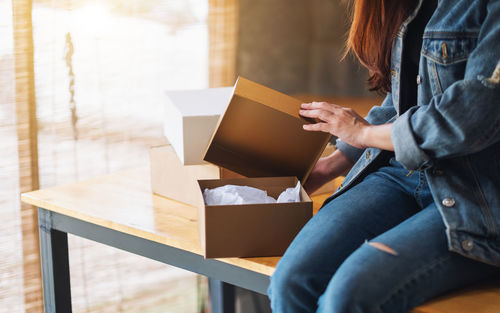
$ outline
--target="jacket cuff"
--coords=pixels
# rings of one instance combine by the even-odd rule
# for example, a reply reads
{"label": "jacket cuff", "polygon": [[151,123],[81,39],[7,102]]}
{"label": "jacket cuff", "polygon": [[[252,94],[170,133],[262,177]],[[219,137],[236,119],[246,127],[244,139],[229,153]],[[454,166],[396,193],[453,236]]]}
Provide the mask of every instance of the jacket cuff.
{"label": "jacket cuff", "polygon": [[391,134],[392,143],[393,143],[396,160],[409,170],[421,170],[432,166],[431,158],[420,148],[411,126],[411,118],[412,114],[418,107],[413,107],[395,120],[392,127]]}
{"label": "jacket cuff", "polygon": [[354,163],[357,161],[362,154],[364,150],[352,146],[346,143],[339,139],[337,139],[336,142],[336,148],[342,152],[345,155]]}

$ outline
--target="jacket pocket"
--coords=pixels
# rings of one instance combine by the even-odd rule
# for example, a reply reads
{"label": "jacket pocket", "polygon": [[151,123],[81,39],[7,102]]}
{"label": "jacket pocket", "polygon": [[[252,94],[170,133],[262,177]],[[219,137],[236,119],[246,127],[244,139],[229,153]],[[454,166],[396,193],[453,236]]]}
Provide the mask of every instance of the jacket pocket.
{"label": "jacket pocket", "polygon": [[421,54],[425,57],[424,59],[434,95],[440,94],[456,81],[464,78],[467,60],[471,52],[473,51],[477,44],[478,33],[450,32],[428,32],[423,35],[422,50]]}

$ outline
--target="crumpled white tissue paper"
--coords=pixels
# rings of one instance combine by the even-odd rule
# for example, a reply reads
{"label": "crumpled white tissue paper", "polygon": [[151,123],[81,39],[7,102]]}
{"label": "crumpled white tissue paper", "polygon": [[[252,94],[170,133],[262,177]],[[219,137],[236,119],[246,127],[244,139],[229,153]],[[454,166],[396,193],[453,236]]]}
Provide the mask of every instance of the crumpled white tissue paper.
{"label": "crumpled white tissue paper", "polygon": [[298,182],[296,186],[292,188],[288,188],[280,194],[277,200],[278,203],[289,202],[300,202],[300,182]]}
{"label": "crumpled white tissue paper", "polygon": [[211,189],[206,188],[203,193],[204,199],[206,205],[223,205],[258,204],[292,202],[300,202],[300,182],[298,182],[296,187],[288,188],[280,194],[277,200],[267,195],[267,191],[252,187],[247,186],[227,185]]}

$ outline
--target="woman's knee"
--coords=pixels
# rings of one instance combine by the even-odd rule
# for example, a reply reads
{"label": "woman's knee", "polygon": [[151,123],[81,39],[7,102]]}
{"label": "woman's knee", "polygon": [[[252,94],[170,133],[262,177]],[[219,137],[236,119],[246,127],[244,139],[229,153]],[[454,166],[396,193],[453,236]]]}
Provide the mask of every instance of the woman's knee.
{"label": "woman's knee", "polygon": [[341,282],[333,278],[322,295],[318,299],[318,312],[325,313],[358,313],[371,312],[373,311],[373,307],[368,298],[365,287],[363,283],[364,278],[352,276],[350,280],[345,280]]}
{"label": "woman's knee", "polygon": [[324,292],[318,300],[318,312],[325,313],[354,313],[377,312],[380,303],[387,295],[393,286],[388,286],[389,278],[392,274],[387,270],[384,259],[397,257],[392,253],[375,248],[367,242],[358,249],[343,263],[329,282]]}
{"label": "woman's knee", "polygon": [[311,265],[307,258],[299,258],[293,257],[287,258],[282,258],[270,280],[270,284],[267,291],[274,312],[313,312],[318,298],[326,286],[331,276],[326,277],[321,274],[321,270]]}
{"label": "woman's knee", "polygon": [[301,280],[304,279],[305,273],[302,271],[300,263],[295,262],[292,260],[282,259],[278,265],[275,271],[272,275],[270,279],[270,284],[268,290],[268,294],[271,299],[277,297],[284,298],[289,297],[293,297],[293,292],[299,292],[302,287]]}
{"label": "woman's knee", "polygon": [[318,298],[318,313],[355,313],[376,312],[372,310],[374,308],[364,287],[361,278],[349,280],[341,282],[335,281],[332,277],[332,281],[328,285],[324,293]]}

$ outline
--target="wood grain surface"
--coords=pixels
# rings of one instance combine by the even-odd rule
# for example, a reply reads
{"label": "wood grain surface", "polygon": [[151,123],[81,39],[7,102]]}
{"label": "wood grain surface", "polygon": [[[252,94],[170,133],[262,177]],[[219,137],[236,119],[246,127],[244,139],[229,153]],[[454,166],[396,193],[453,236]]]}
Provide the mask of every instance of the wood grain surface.
{"label": "wood grain surface", "polygon": [[[21,197],[22,201],[39,207],[101,226],[136,236],[185,250],[202,255],[198,232],[196,208],[164,197],[154,195],[151,190],[149,167],[127,170],[74,183],[25,193]],[[218,260],[271,276],[280,257],[262,257],[260,258],[223,258]],[[315,196],[315,210],[319,209],[321,200],[325,199],[328,195]]]}
{"label": "wood grain surface", "polygon": [[[98,225],[202,255],[198,234],[196,208],[176,201],[152,194],[150,183],[149,167],[145,167],[94,178],[66,185],[25,193],[21,197],[23,202]],[[459,291],[434,300],[413,310],[411,313],[495,313],[500,312],[500,285],[496,284]],[[221,258],[220,261],[270,276],[274,271],[280,257],[259,257],[257,258]],[[325,194],[313,197],[315,213],[329,194]]]}

